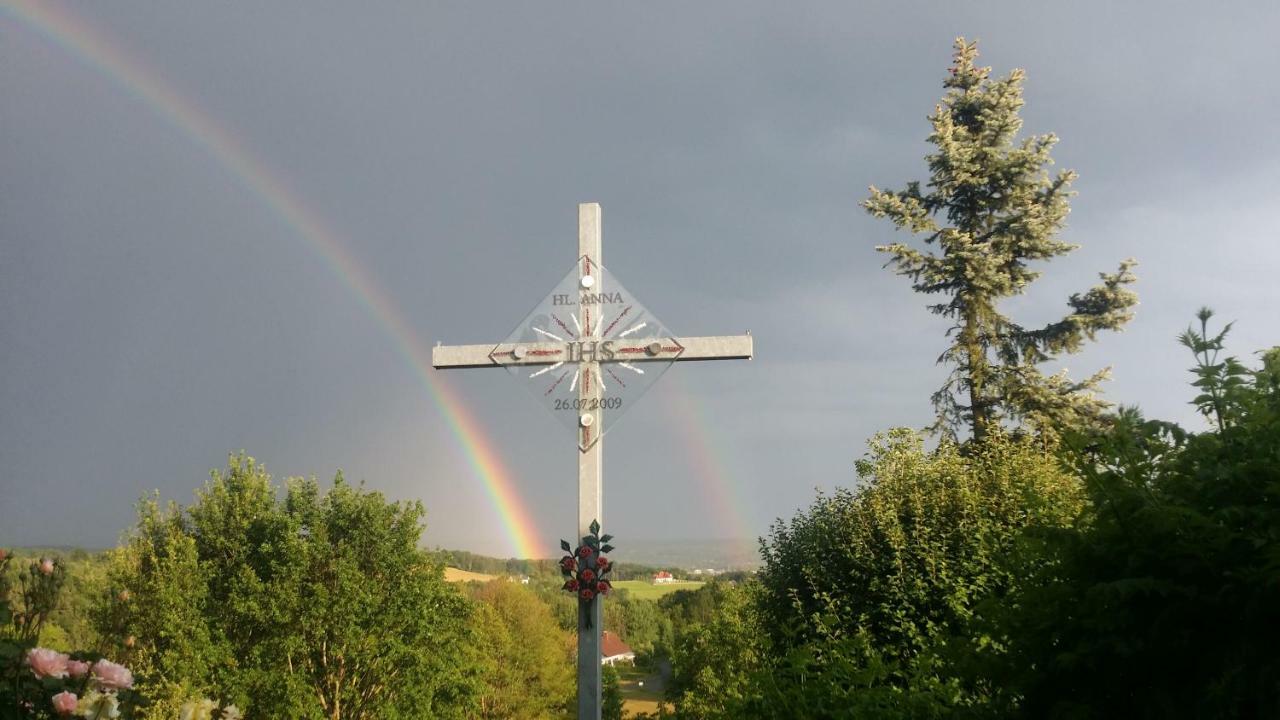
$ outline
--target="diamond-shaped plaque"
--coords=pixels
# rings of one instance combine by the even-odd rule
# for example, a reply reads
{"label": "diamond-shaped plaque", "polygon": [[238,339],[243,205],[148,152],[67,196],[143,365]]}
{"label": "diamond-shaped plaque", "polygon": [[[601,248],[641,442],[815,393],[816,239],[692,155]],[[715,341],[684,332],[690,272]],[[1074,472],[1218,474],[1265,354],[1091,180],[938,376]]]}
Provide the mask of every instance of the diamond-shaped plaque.
{"label": "diamond-shaped plaque", "polygon": [[684,349],[663,324],[644,307],[608,270],[582,257],[545,298],[541,300],[505,340],[494,347],[489,358],[501,365],[564,425],[574,431],[584,451],[602,436],[678,358]]}

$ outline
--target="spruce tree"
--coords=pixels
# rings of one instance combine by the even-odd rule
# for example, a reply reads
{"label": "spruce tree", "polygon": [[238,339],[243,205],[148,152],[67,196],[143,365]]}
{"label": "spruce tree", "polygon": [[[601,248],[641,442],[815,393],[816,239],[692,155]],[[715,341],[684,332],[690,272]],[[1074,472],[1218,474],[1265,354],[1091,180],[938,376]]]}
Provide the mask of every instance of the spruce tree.
{"label": "spruce tree", "polygon": [[994,427],[1009,422],[1025,422],[1040,431],[1095,425],[1109,405],[1095,396],[1097,385],[1109,375],[1106,369],[1081,382],[1072,382],[1064,372],[1046,376],[1037,367],[1063,353],[1075,353],[1100,330],[1119,330],[1131,317],[1138,298],[1131,290],[1133,260],[1122,261],[1116,273],[1102,273],[1100,285],[1069,298],[1070,313],[1042,327],[1022,327],[1000,311],[999,301],[1022,293],[1041,273],[1028,265],[1067,254],[1077,247],[1056,239],[1069,211],[1070,186],[1076,175],[1068,170],[1049,176],[1050,151],[1058,139],[1052,133],[1020,139],[1023,71],[1015,69],[1005,78],[992,80],[990,67],[976,67],[977,45],[958,38],[944,96],[929,119],[934,129],[927,140],[937,149],[926,157],[931,176],[926,186],[911,181],[902,192],[872,188],[863,206],[874,217],[889,218],[897,227],[922,237],[927,248],[920,250],[901,242],[876,247],[893,258],[886,264],[911,280],[917,292],[944,296],[929,309],[955,321],[948,333],[951,343],[938,360],[954,367],[943,386],[932,396],[938,415],[935,429],[953,437],[961,426],[969,424],[974,440],[981,442]]}

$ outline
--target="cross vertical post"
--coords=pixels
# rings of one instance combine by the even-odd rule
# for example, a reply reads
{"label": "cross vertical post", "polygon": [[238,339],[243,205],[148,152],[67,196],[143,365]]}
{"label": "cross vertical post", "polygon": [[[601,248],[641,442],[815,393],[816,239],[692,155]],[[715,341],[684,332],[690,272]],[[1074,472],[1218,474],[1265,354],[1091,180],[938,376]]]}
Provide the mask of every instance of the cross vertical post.
{"label": "cross vertical post", "polygon": [[[574,542],[591,533],[590,524],[596,520],[603,525],[602,508],[602,438],[599,434],[604,426],[601,416],[604,410],[591,400],[599,398],[602,384],[600,362],[583,362],[582,367],[583,376],[579,384],[579,395],[584,409],[596,405],[593,410],[584,410],[579,419],[581,439],[578,466],[578,536]],[[604,597],[600,597],[593,603],[579,603],[577,654],[578,676],[578,718],[600,718],[602,691],[601,641]],[[580,287],[599,292],[604,275],[593,270],[602,264],[601,206],[597,203],[582,203],[578,206]],[[583,303],[578,308],[584,343],[599,335],[603,317],[592,317],[593,306]]]}

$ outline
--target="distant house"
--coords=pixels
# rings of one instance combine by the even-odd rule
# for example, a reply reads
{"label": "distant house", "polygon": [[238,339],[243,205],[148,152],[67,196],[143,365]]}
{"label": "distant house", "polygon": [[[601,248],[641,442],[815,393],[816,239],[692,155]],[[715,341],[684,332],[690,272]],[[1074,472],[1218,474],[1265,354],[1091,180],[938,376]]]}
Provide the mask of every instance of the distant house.
{"label": "distant house", "polygon": [[659,571],[652,576],[652,580],[653,584],[665,584],[675,582],[675,579],[672,574],[666,571]]}
{"label": "distant house", "polygon": [[635,657],[634,651],[614,633],[607,631],[603,631],[601,652],[602,658],[602,665],[614,665],[618,663],[634,663]]}

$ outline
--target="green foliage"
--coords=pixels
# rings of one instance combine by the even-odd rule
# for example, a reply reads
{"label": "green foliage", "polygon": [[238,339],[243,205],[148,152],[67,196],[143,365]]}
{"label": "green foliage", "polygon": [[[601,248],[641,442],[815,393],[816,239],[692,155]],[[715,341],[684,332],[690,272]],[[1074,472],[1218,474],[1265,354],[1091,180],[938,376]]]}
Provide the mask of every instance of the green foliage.
{"label": "green foliage", "polygon": [[650,653],[661,636],[664,618],[656,601],[635,598],[628,593],[615,593],[604,606],[605,616],[605,629],[615,632],[638,653]]}
{"label": "green foliage", "polygon": [[1280,368],[1280,348],[1267,352],[1262,369],[1251,372],[1231,363],[1215,363],[1206,353],[1221,349],[1225,331],[1210,338],[1206,325],[1211,313],[1200,312],[1201,332],[1189,331],[1182,340],[1197,356],[1195,404],[1216,421],[1214,431],[1190,435],[1167,423],[1144,420],[1134,410],[1124,414],[1112,431],[1075,440],[1074,468],[1087,482],[1091,508],[1077,527],[1044,536],[1038,570],[1009,601],[1005,627],[1010,644],[1005,682],[1022,690],[1025,717],[1243,718],[1280,716],[1280,487],[1280,390],[1275,381]]}
{"label": "green foliage", "polygon": [[948,91],[930,117],[933,130],[928,140],[937,149],[926,157],[930,172],[926,193],[919,182],[909,182],[905,191],[872,190],[863,207],[875,217],[887,219],[939,249],[936,253],[897,243],[876,248],[890,255],[895,272],[910,278],[917,293],[944,295],[950,299],[930,306],[931,311],[955,322],[947,334],[954,339],[939,359],[955,368],[933,399],[939,414],[936,427],[953,438],[961,425],[971,425],[974,439],[981,441],[1005,419],[1028,420],[1042,430],[1097,425],[1107,405],[1091,394],[1106,376],[1105,370],[1082,382],[1071,382],[1064,373],[1045,376],[1036,367],[1062,353],[1074,353],[1100,330],[1119,330],[1131,317],[1137,298],[1127,287],[1134,281],[1132,260],[1124,261],[1115,274],[1102,273],[1102,284],[1069,298],[1070,314],[1038,329],[1021,326],[999,311],[999,300],[1021,294],[1041,274],[1028,264],[1064,255],[1076,248],[1055,238],[1066,221],[1073,172],[1064,170],[1051,178],[1047,171],[1056,137],[1051,134],[1015,140],[1021,128],[1023,70],[1015,70],[1001,80],[990,79],[991,68],[975,66],[977,46],[960,39],[945,87]]}
{"label": "green foliage", "polygon": [[838,489],[832,497],[820,495],[811,508],[786,523],[777,523],[762,549],[762,609],[774,643],[785,648],[810,639],[816,619],[840,638],[865,633],[873,648],[906,662],[926,650],[938,634],[959,631],[971,617],[974,603],[989,594],[1003,592],[1014,581],[1001,562],[1024,527],[1065,525],[1080,511],[1082,496],[1078,483],[1031,442],[995,435],[966,455],[947,442],[933,452],[926,452],[919,434],[902,428],[871,440],[869,457],[857,463],[866,484],[857,490]]}
{"label": "green foliage", "polygon": [[476,650],[480,661],[486,664],[483,683],[477,705],[479,716],[489,718],[540,718],[565,715],[574,706],[576,695],[574,656],[576,646],[572,635],[559,627],[548,606],[524,586],[501,579],[473,587],[474,598],[479,601],[476,617]]}
{"label": "green foliage", "polygon": [[313,480],[291,480],[281,501],[265,470],[250,458],[238,455],[198,493],[196,503],[185,511],[172,504],[162,511],[155,499],[142,502],[138,525],[114,560],[112,593],[96,615],[103,634],[137,638],[130,657],[144,677],[150,717],[172,717],[183,700],[202,694],[232,700],[262,717],[331,718],[461,717],[469,715],[479,679],[473,665],[463,662],[471,636],[471,605],[442,581],[441,568],[417,550],[423,509],[417,504],[387,503],[380,494],[351,487],[339,476],[324,494]]}
{"label": "green foliage", "polygon": [[602,720],[622,720],[624,702],[620,688],[618,671],[611,664],[602,668],[602,692],[601,715]]}
{"label": "green foliage", "polygon": [[761,624],[750,590],[714,584],[667,603],[668,610],[680,610],[681,626],[671,654],[673,674],[667,693],[675,704],[678,718],[722,718],[741,717],[741,710],[755,695],[755,675],[764,665]]}
{"label": "green foliage", "polygon": [[1201,391],[1192,402],[1200,412],[1216,424],[1219,431],[1236,422],[1241,408],[1242,395],[1247,389],[1249,371],[1234,357],[1226,357],[1222,362],[1218,362],[1218,356],[1224,347],[1224,340],[1233,325],[1229,322],[1217,335],[1210,337],[1207,324],[1213,315],[1213,311],[1206,307],[1196,313],[1201,326],[1199,332],[1192,326],[1179,336],[1179,341],[1194,354],[1197,364],[1191,371],[1197,376],[1192,385]]}

